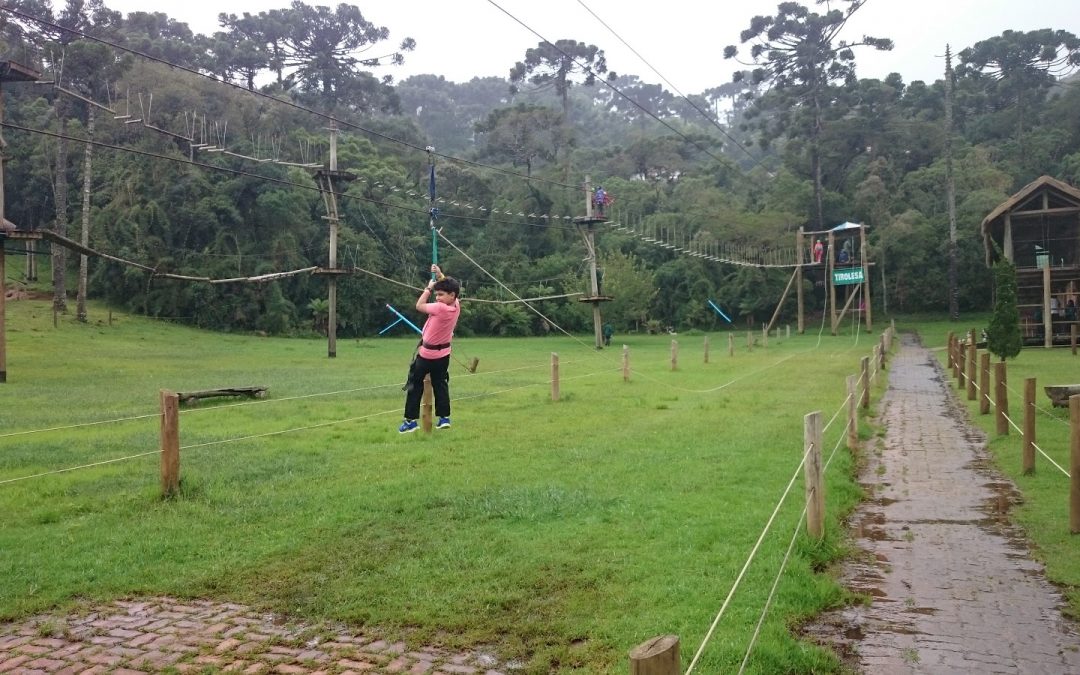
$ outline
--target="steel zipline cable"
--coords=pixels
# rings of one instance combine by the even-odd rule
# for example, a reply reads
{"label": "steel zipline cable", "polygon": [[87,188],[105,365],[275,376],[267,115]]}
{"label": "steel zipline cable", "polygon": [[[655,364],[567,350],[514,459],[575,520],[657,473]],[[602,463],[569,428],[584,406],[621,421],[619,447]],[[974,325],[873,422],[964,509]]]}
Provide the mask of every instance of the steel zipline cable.
{"label": "steel zipline cable", "polygon": [[[0,10],[23,19],[121,51],[236,89],[263,99],[295,109],[360,132],[422,152],[427,152],[427,148],[388,135],[307,107],[291,101],[273,96],[200,71],[194,68],[184,66],[127,46],[71,28],[64,27],[50,20],[35,16],[8,5],[0,5]],[[569,189],[580,190],[581,186],[525,175],[518,172],[440,153],[434,152],[435,156],[446,160],[489,170],[530,181],[541,182]]]}

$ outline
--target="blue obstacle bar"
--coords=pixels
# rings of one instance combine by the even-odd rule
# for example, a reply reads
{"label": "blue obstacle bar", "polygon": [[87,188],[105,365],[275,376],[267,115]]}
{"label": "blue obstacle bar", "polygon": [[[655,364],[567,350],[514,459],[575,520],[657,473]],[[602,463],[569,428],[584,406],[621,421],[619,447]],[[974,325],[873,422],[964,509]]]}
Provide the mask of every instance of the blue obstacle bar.
{"label": "blue obstacle bar", "polygon": [[732,323],[731,319],[710,299],[706,300],[712,308],[722,317],[729,323]]}
{"label": "blue obstacle bar", "polygon": [[407,324],[417,332],[422,334],[422,330],[389,304],[385,304],[386,307],[399,318],[387,326],[378,334],[381,335],[397,324],[403,322]]}

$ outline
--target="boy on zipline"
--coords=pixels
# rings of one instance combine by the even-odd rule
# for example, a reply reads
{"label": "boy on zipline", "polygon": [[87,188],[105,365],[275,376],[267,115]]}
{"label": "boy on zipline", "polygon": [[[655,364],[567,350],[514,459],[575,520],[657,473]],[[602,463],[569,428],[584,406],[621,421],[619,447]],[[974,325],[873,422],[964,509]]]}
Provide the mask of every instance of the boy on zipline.
{"label": "boy on zipline", "polygon": [[[417,430],[424,377],[430,375],[434,399],[435,412],[438,417],[436,429],[449,429],[451,425],[450,417],[449,376],[448,370],[453,332],[460,314],[460,304],[458,298],[460,291],[460,282],[443,274],[438,265],[432,264],[431,269],[433,276],[416,302],[416,310],[428,315],[423,327],[421,341],[410,368],[405,388],[406,392],[404,419],[398,430],[403,434]],[[435,296],[435,302],[428,302],[433,291]]]}

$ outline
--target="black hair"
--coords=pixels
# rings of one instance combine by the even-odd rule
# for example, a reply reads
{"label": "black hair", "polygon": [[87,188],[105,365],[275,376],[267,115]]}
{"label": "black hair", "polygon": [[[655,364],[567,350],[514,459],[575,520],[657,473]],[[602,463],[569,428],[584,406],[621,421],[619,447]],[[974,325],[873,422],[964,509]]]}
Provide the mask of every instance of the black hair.
{"label": "black hair", "polygon": [[445,292],[454,294],[456,297],[460,295],[460,283],[455,279],[446,275],[444,278],[436,282],[433,287],[433,290],[440,290]]}

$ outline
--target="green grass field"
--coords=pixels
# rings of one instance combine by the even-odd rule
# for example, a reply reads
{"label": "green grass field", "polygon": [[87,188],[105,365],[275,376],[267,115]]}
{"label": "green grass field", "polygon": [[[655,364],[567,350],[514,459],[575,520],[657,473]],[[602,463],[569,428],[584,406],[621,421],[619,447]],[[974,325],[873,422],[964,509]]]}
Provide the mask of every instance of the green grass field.
{"label": "green grass field", "polygon": [[[1008,436],[997,436],[993,407],[988,415],[979,414],[978,401],[967,401],[966,390],[959,389],[950,369],[947,373],[955,395],[966,405],[971,420],[986,434],[996,465],[1012,480],[1023,495],[1022,503],[1011,510],[1011,517],[1026,531],[1037,558],[1045,563],[1048,577],[1061,587],[1067,598],[1071,615],[1080,618],[1080,560],[1077,536],[1070,534],[1069,511],[1070,478],[1061,470],[1070,471],[1069,413],[1067,409],[1053,407],[1042,389],[1046,385],[1080,383],[1080,355],[1074,357],[1069,348],[1025,347],[1019,356],[1007,362],[1009,417],[1022,429],[1024,379],[1033,377],[1036,381],[1036,442],[1047,455],[1036,453],[1036,472],[1032,475],[1023,475],[1021,433],[1010,426]],[[915,323],[927,346],[939,348],[936,353],[944,368],[947,361],[945,347],[949,330],[961,335],[972,327],[979,331],[989,323],[989,317],[975,316],[956,323],[926,320]],[[1058,464],[1060,468],[1054,466],[1046,456]],[[991,363],[998,361],[997,357],[991,356]]]}
{"label": "green grass field", "polygon": [[[679,370],[670,370],[670,336],[616,335],[615,344],[630,346],[631,382],[621,379],[621,347],[595,352],[588,338],[460,339],[454,349],[460,359],[480,358],[476,375],[452,369],[453,430],[400,436],[401,385],[415,339],[409,337],[339,341],[337,359],[326,358],[326,341],[215,334],[118,313],[110,326],[101,307],[92,306],[88,325],[63,317],[56,329],[46,300],[8,304],[8,379],[0,394],[0,619],[18,619],[49,608],[143,594],[229,599],[305,619],[334,619],[418,645],[433,641],[451,647],[484,645],[527,663],[529,672],[615,672],[625,670],[627,649],[657,634],[677,633],[688,664],[732,586],[802,457],[803,414],[820,409],[827,423],[846,398],[844,379],[872,349],[878,335],[776,337],[748,352],[745,332],[737,333],[735,356],[727,355],[727,333],[712,333],[710,363],[703,363],[703,335],[679,335]],[[790,637],[798,621],[846,600],[843,592],[821,569],[845,552],[839,520],[860,499],[851,456],[841,448],[827,471],[828,536],[819,544],[801,537],[751,659],[753,672],[832,672],[840,666],[831,654]],[[802,473],[707,646],[698,672],[732,672],[743,657],[803,505]],[[173,499],[160,498],[158,393],[242,385],[269,385],[268,400],[214,399],[180,413],[182,491]],[[560,353],[561,401],[550,401],[550,352]],[[843,415],[824,434],[827,457],[843,434]],[[30,478],[23,477],[145,453],[123,461]]]}

